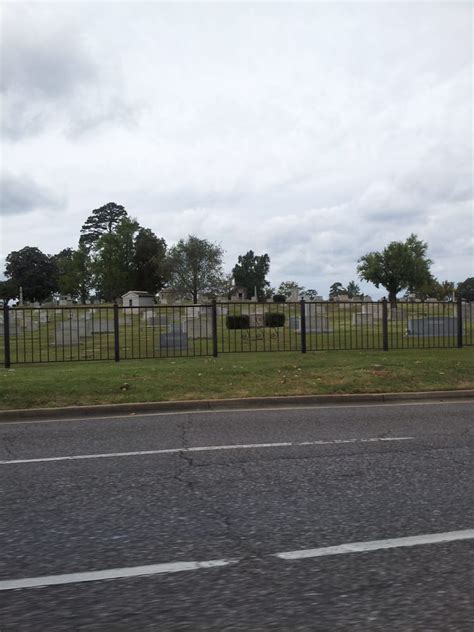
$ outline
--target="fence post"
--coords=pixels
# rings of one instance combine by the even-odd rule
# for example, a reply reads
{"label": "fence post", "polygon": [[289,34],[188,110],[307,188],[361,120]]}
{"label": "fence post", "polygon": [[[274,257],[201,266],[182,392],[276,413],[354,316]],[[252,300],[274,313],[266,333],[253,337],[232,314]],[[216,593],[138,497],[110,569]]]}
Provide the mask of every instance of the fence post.
{"label": "fence post", "polygon": [[10,368],[11,364],[10,345],[10,329],[9,312],[9,308],[7,303],[5,303],[3,308],[4,318],[4,365],[6,369]]}
{"label": "fence post", "polygon": [[300,318],[301,340],[301,351],[304,355],[306,352],[306,319],[305,304],[305,300],[301,298],[300,305]]}
{"label": "fence post", "polygon": [[388,308],[387,299],[384,297],[382,301],[382,327],[383,347],[383,351],[389,351],[388,340]]}
{"label": "fence post", "polygon": [[462,298],[459,296],[457,300],[457,345],[458,349],[463,347],[463,325],[462,302]]}
{"label": "fence post", "polygon": [[213,357],[218,357],[218,350],[217,327],[217,308],[216,301],[214,298],[212,301],[211,315],[212,313],[212,330],[213,352]]}
{"label": "fence post", "polygon": [[115,362],[119,362],[120,360],[119,334],[119,319],[118,306],[115,301],[113,308],[114,326],[114,356]]}

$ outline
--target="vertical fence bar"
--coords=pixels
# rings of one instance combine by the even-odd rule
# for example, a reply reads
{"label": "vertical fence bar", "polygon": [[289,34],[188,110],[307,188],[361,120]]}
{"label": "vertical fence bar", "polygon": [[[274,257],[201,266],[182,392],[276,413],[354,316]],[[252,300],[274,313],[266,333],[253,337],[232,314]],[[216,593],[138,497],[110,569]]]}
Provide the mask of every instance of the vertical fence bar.
{"label": "vertical fence bar", "polygon": [[462,348],[463,344],[463,325],[462,302],[462,298],[458,296],[457,303],[457,317],[456,321],[457,327],[457,348]]}
{"label": "vertical fence bar", "polygon": [[11,364],[10,341],[10,327],[9,312],[9,308],[6,302],[3,309],[4,317],[4,365],[6,369],[10,368]]}
{"label": "vertical fence bar", "polygon": [[216,301],[214,298],[212,301],[212,307],[211,311],[212,319],[212,333],[213,353],[213,357],[218,357],[218,346],[217,323],[217,308]]}
{"label": "vertical fence bar", "polygon": [[[388,342],[388,316],[387,299],[384,297],[382,301],[382,333],[383,347],[383,351],[388,351],[389,347]],[[398,321],[397,324],[398,327]]]}
{"label": "vertical fence bar", "polygon": [[119,334],[119,319],[118,304],[114,303],[113,309],[114,329],[114,356],[115,362],[119,362],[120,360]]}
{"label": "vertical fence bar", "polygon": [[305,302],[303,298],[300,302],[300,318],[301,340],[301,351],[304,355],[306,352],[306,321]]}

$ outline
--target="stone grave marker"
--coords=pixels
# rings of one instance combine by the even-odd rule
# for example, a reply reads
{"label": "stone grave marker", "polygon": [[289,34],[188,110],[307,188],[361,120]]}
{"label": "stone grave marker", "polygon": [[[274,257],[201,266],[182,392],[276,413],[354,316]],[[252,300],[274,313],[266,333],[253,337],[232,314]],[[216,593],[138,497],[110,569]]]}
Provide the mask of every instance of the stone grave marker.
{"label": "stone grave marker", "polygon": [[328,312],[326,306],[318,305],[307,303],[305,306],[305,323],[307,332],[324,333],[328,333],[332,331],[329,326]]}
{"label": "stone grave marker", "polygon": [[[305,303],[305,329],[307,333],[330,333],[332,330],[329,325],[329,320],[326,306],[316,305],[309,303]],[[301,332],[301,317],[289,317],[289,328],[299,333]]]}
{"label": "stone grave marker", "polygon": [[40,324],[45,324],[49,321],[48,312],[47,310],[41,310],[39,313],[39,320]]}
{"label": "stone grave marker", "polygon": [[361,312],[362,314],[366,314],[371,316],[373,320],[379,320],[383,318],[383,303],[367,303],[362,305]]}
{"label": "stone grave marker", "polygon": [[300,295],[299,297],[300,292],[298,288],[292,288],[290,291],[290,295],[288,299],[289,302],[298,302],[300,299]]}
{"label": "stone grave marker", "polygon": [[[461,302],[461,311],[462,321],[465,323],[470,323],[474,322],[474,302]],[[457,304],[456,309],[455,313],[457,313]]]}
{"label": "stone grave marker", "polygon": [[32,320],[28,318],[24,320],[24,328],[25,332],[31,332],[38,331],[39,327],[39,325],[38,321]]}
{"label": "stone grave marker", "polygon": [[407,332],[409,336],[422,336],[420,337],[431,336],[439,337],[448,336],[455,336],[457,333],[457,317],[422,317],[424,318],[413,319],[409,319]]}
{"label": "stone grave marker", "polygon": [[58,328],[63,327],[65,329],[69,329],[78,332],[80,337],[86,337],[92,333],[92,323],[83,319],[81,320],[73,320],[69,321],[69,320],[64,321],[62,325],[58,323]]}
{"label": "stone grave marker", "polygon": [[360,313],[354,313],[352,316],[352,325],[358,327],[366,327],[374,324],[374,320],[372,313],[366,313],[362,312]]}
{"label": "stone grave marker", "polygon": [[173,322],[169,322],[167,326],[169,334],[170,333],[175,333],[175,334],[179,333],[183,333],[182,323],[179,321],[171,321]]}
{"label": "stone grave marker", "polygon": [[69,346],[74,345],[79,343],[79,333],[76,328],[63,327],[57,327],[55,336],[52,344],[56,346]]}
{"label": "stone grave marker", "polygon": [[188,345],[188,339],[187,335],[180,330],[176,329],[165,333],[160,333],[159,342],[160,340],[160,349],[170,349],[174,350],[179,349],[187,349]]}
{"label": "stone grave marker", "polygon": [[93,334],[110,333],[114,333],[114,321],[109,319],[103,320],[95,319],[94,321],[90,320],[90,329]]}
{"label": "stone grave marker", "polygon": [[408,318],[408,313],[404,310],[400,308],[390,308],[389,306],[388,313],[388,320],[392,320],[396,322],[402,322],[402,321],[406,322]]}
{"label": "stone grave marker", "polygon": [[182,322],[182,329],[183,333],[186,333],[188,337],[192,339],[205,338],[212,338],[212,322],[210,318],[184,318]]}
{"label": "stone grave marker", "polygon": [[143,314],[142,318],[147,328],[152,328],[159,327],[160,325],[160,320],[158,314],[152,310],[146,310],[148,311]]}
{"label": "stone grave marker", "polygon": [[18,334],[23,334],[25,329],[25,321],[23,312],[11,310],[9,314],[9,326],[10,336],[14,336]]}

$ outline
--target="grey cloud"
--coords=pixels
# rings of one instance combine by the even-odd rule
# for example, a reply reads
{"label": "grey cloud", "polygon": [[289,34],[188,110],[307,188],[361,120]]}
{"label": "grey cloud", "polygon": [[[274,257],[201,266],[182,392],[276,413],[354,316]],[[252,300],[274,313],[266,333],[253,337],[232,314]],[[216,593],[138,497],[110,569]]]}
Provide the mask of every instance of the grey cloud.
{"label": "grey cloud", "polygon": [[408,222],[419,219],[425,213],[422,209],[415,207],[407,207],[405,208],[395,206],[387,210],[382,207],[381,209],[366,213],[365,218],[370,221],[377,222],[387,223],[403,221]]}
{"label": "grey cloud", "polygon": [[55,194],[46,187],[42,186],[29,176],[23,176],[8,174],[2,174],[0,177],[0,214],[5,216],[23,214],[39,209],[58,209],[63,203],[61,197]]}
{"label": "grey cloud", "polygon": [[106,126],[113,128],[136,128],[138,124],[139,107],[130,104],[120,97],[116,95],[102,103],[89,102],[85,98],[82,108],[74,111],[74,115],[70,117],[65,133],[69,138],[73,139],[93,133],[97,132],[99,128]]}
{"label": "grey cloud", "polygon": [[100,65],[86,47],[78,26],[71,19],[61,21],[57,24],[36,24],[32,15],[21,7],[8,7],[2,26],[2,35],[0,77],[0,88],[3,112],[2,133],[7,140],[16,141],[38,134],[49,128],[59,129],[70,136],[77,136],[105,124],[126,125],[134,118],[135,111],[115,90],[114,81],[104,77]]}
{"label": "grey cloud", "polygon": [[18,29],[5,27],[4,32],[2,51],[0,87],[1,92],[21,94],[29,98],[43,100],[55,100],[74,94],[78,86],[96,81],[97,71],[92,62],[87,56],[76,33],[70,30],[47,33],[36,31],[33,39],[30,33],[19,32]]}

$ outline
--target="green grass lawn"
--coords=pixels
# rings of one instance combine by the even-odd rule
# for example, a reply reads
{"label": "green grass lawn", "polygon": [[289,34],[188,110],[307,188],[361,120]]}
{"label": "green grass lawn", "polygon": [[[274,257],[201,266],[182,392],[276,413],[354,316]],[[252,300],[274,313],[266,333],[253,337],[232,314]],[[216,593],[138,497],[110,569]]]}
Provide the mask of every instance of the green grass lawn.
{"label": "green grass lawn", "polygon": [[0,409],[134,402],[284,395],[312,395],[334,393],[350,393],[445,390],[474,388],[474,349],[458,349],[430,349],[381,352],[377,351],[330,351],[310,352],[305,355],[295,352],[224,354],[215,359],[210,357],[133,360],[119,363],[100,361],[17,366],[8,370],[0,368]]}

